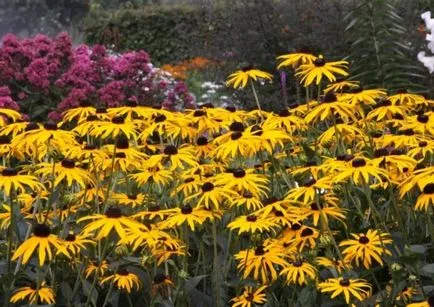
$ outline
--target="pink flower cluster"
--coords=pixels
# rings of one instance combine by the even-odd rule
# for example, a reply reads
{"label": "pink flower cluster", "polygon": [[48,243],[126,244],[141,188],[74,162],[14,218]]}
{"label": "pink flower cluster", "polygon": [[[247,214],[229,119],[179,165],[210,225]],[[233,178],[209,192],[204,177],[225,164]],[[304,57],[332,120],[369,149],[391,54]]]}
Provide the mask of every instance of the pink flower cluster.
{"label": "pink flower cluster", "polygon": [[99,45],[92,47],[85,45],[73,47],[70,37],[65,33],[61,33],[54,40],[42,35],[27,39],[20,39],[13,35],[9,34],[3,37],[0,49],[0,107],[5,107],[18,109],[21,104],[23,112],[34,112],[38,108],[42,110],[51,111],[47,117],[56,120],[60,120],[64,111],[79,106],[81,102],[91,102],[97,107],[112,107],[127,104],[132,101],[142,105],[160,106],[170,109],[190,108],[195,107],[195,100],[184,83],[175,80],[152,65],[148,54],[143,51],[134,51],[121,54],[115,54]]}

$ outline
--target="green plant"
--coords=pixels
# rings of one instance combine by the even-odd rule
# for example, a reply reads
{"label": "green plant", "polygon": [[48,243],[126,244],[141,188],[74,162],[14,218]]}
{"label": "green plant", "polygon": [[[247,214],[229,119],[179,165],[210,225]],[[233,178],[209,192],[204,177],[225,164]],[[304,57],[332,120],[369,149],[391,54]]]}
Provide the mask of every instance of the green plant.
{"label": "green plant", "polygon": [[349,4],[351,8],[345,19],[347,23],[345,30],[348,36],[347,41],[350,51],[349,56],[353,78],[362,81],[366,87],[386,87],[392,90],[403,88],[419,91],[425,91],[425,86],[420,82],[425,78],[421,66],[417,64],[414,47],[410,43],[409,35],[410,30],[405,27],[403,18],[398,13],[398,2],[391,0],[363,0],[361,1],[353,1]]}

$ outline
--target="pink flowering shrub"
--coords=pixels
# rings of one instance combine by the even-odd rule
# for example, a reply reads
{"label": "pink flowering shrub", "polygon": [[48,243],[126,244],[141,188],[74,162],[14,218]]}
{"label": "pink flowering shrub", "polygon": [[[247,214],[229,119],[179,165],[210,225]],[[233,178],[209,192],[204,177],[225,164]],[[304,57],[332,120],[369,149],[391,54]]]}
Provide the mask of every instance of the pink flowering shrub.
{"label": "pink flowering shrub", "polygon": [[61,32],[54,40],[42,35],[27,39],[20,39],[13,35],[9,34],[3,37],[0,49],[0,107],[11,108],[29,114],[30,118],[40,120],[48,117],[55,120],[60,120],[63,112],[71,108],[77,107],[81,104],[92,104],[97,107],[113,107],[130,103],[142,105],[160,106],[169,109],[191,108],[195,106],[195,100],[184,83],[176,81],[168,74],[152,65],[148,54],[143,51],[134,51],[121,54],[115,54],[99,45],[92,47],[85,45],[73,47],[69,35]]}

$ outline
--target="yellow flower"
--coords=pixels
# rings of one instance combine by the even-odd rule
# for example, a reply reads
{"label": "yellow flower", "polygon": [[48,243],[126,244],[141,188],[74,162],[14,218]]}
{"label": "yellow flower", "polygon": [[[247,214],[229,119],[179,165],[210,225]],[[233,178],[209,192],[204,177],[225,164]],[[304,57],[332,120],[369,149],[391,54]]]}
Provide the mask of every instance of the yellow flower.
{"label": "yellow flower", "polygon": [[285,54],[287,55],[282,55],[277,57],[278,60],[282,60],[277,67],[279,69],[290,66],[293,68],[297,68],[299,65],[306,64],[312,64],[317,58],[317,57],[309,53],[305,52],[294,52],[296,53]]}
{"label": "yellow flower", "polygon": [[358,88],[352,89],[351,88],[350,93],[345,93],[340,96],[341,99],[344,100],[353,105],[376,105],[378,99],[385,97],[387,93],[384,89],[363,89],[363,87],[359,86]]}
{"label": "yellow flower", "polygon": [[88,278],[92,275],[96,273],[97,273],[98,276],[103,276],[104,274],[107,270],[109,266],[108,262],[105,260],[104,260],[101,262],[91,261],[88,265],[85,271],[85,277]]}
{"label": "yellow flower", "polygon": [[296,76],[301,78],[301,83],[306,87],[310,85],[315,81],[315,85],[319,85],[324,76],[331,82],[337,81],[335,75],[348,76],[347,67],[349,62],[345,61],[327,62],[321,55],[311,63],[304,64],[300,66],[297,70]]}
{"label": "yellow flower", "polygon": [[280,276],[285,276],[285,282],[288,284],[298,284],[302,286],[308,282],[308,280],[315,280],[317,271],[312,265],[305,261],[301,260],[297,260],[292,262],[280,272]]}
{"label": "yellow flower", "polygon": [[350,234],[355,239],[350,239],[342,241],[338,246],[347,247],[343,250],[344,260],[355,261],[356,265],[359,266],[361,260],[365,268],[369,269],[372,264],[372,258],[381,265],[383,264],[381,257],[383,255],[392,255],[391,253],[385,246],[393,242],[388,233],[384,233],[374,230],[369,229],[366,234]]}
{"label": "yellow flower", "polygon": [[168,228],[172,228],[175,226],[180,226],[183,224],[187,224],[192,231],[195,231],[195,224],[201,225],[208,219],[214,219],[212,212],[199,207],[192,208],[190,205],[184,205],[183,207],[174,209],[169,209],[168,211],[169,213],[167,218],[162,222],[161,227],[163,229]]}
{"label": "yellow flower", "polygon": [[129,139],[137,139],[137,131],[135,127],[134,122],[130,120],[125,120],[122,116],[117,116],[112,118],[110,122],[102,122],[96,126],[90,131],[90,135],[99,137],[103,139],[111,138],[115,138],[119,136],[124,136]]}
{"label": "yellow flower", "polygon": [[329,93],[324,96],[321,103],[313,107],[313,108],[305,117],[305,121],[308,123],[312,123],[320,121],[323,121],[329,117],[336,119],[338,115],[344,120],[347,121],[351,119],[355,121],[357,120],[355,113],[356,113],[356,107],[350,104],[345,101],[341,101],[333,94]]}
{"label": "yellow flower", "polygon": [[247,216],[241,216],[236,219],[226,226],[232,230],[239,228],[238,234],[240,234],[244,232],[253,233],[253,234],[259,232],[259,233],[271,231],[275,231],[272,229],[278,225],[274,223],[265,218],[252,214]]}
{"label": "yellow flower", "polygon": [[107,282],[112,282],[116,287],[129,293],[136,288],[136,290],[139,290],[141,286],[141,282],[138,276],[132,273],[125,269],[120,269],[116,273],[101,280],[101,284],[103,284]]}
{"label": "yellow flower", "polygon": [[111,231],[115,230],[119,237],[123,240],[126,236],[126,229],[136,229],[141,227],[141,224],[123,215],[120,209],[116,207],[111,207],[103,214],[96,214],[89,216],[81,218],[77,221],[79,223],[83,221],[90,220],[94,220],[85,226],[83,230],[83,235],[88,236],[95,231],[99,230],[98,234],[95,236],[95,240],[100,240],[104,238],[107,238]]}
{"label": "yellow flower", "polygon": [[342,169],[340,173],[334,177],[335,182],[340,182],[348,180],[350,177],[354,182],[356,184],[369,184],[371,176],[372,177],[376,178],[379,182],[388,181],[388,173],[384,170],[374,165],[372,161],[366,158],[356,158],[352,160],[347,163],[347,168]]}
{"label": "yellow flower", "polygon": [[[90,240],[85,236],[79,235],[72,232],[70,232],[65,238],[63,241],[63,245],[68,252],[73,256],[79,254],[82,249],[86,250],[86,248],[85,244],[89,244],[94,245],[95,243],[94,241]],[[56,253],[59,254],[59,251]]]}
{"label": "yellow flower", "polygon": [[198,164],[197,160],[198,160],[192,147],[184,147],[179,149],[175,146],[171,145],[167,145],[164,149],[163,153],[154,155],[149,158],[145,163],[147,165],[152,166],[160,164],[164,165],[167,163],[170,170],[173,171],[177,169],[183,170],[187,168],[194,167]]}
{"label": "yellow flower", "polygon": [[239,261],[236,269],[244,271],[243,276],[244,279],[248,278],[253,272],[253,278],[256,280],[261,280],[262,284],[267,284],[277,279],[278,275],[276,269],[278,267],[284,267],[288,265],[287,261],[283,259],[286,258],[283,247],[269,240],[263,243],[265,245],[260,245],[255,248],[240,251],[239,253],[235,254],[235,259]]}
{"label": "yellow flower", "polygon": [[197,198],[196,202],[197,206],[203,206],[206,208],[211,208],[218,209],[224,202],[228,200],[230,201],[236,194],[235,192],[222,186],[217,185],[209,181],[207,181],[202,184],[200,191],[187,197],[184,201],[190,201]]}
{"label": "yellow flower", "polygon": [[340,274],[344,271],[348,269],[351,269],[351,262],[348,260],[341,260],[336,258],[332,258],[330,259],[326,257],[316,257],[316,262],[321,266],[325,267],[329,269],[334,269]]}
{"label": "yellow flower", "polygon": [[264,291],[268,286],[262,286],[256,289],[252,287],[248,286],[246,286],[243,292],[240,296],[236,297],[231,300],[233,302],[232,307],[249,307],[256,306],[256,304],[260,305],[265,304],[267,300]]}
{"label": "yellow flower", "polygon": [[325,88],[324,93],[334,92],[335,93],[341,93],[345,90],[349,89],[350,90],[359,87],[359,81],[353,81],[342,79],[337,79],[336,82],[330,84]]}
{"label": "yellow flower", "polygon": [[290,190],[284,199],[291,201],[296,201],[302,198],[302,201],[306,204],[314,201],[315,197],[317,193],[324,193],[328,191],[332,190],[333,186],[332,185],[332,178],[328,177],[325,177],[317,179],[312,178],[308,180],[301,186],[296,187]]}
{"label": "yellow flower", "polygon": [[5,194],[9,196],[14,192],[18,194],[25,193],[27,187],[34,191],[39,191],[44,189],[43,185],[39,182],[35,176],[29,175],[24,175],[18,174],[18,170],[13,168],[4,168],[0,174],[0,190],[3,190]]}
{"label": "yellow flower", "polygon": [[50,305],[55,303],[55,294],[52,288],[45,286],[45,283],[42,283],[38,289],[35,284],[17,289],[11,297],[10,300],[11,303],[16,303],[21,300],[26,300],[31,305],[35,304],[37,305],[40,303],[46,304],[50,304]]}
{"label": "yellow flower", "polygon": [[57,236],[50,233],[50,227],[44,224],[37,224],[33,229],[33,235],[28,239],[23,242],[17,249],[12,256],[12,261],[16,260],[22,256],[22,263],[26,264],[34,253],[38,248],[39,265],[43,266],[46,258],[50,261],[53,257],[52,247],[53,247],[63,254],[68,257],[70,256],[68,252],[63,245],[61,240]]}
{"label": "yellow flower", "polygon": [[96,108],[92,106],[91,105],[90,101],[81,101],[79,105],[79,107],[68,109],[63,115],[63,122],[70,122],[76,120],[78,124],[79,123],[82,123],[87,117],[92,115],[96,115]]}
{"label": "yellow flower", "polygon": [[318,284],[318,289],[323,293],[332,292],[331,297],[332,299],[341,294],[343,294],[345,298],[346,303],[349,304],[353,297],[362,302],[365,298],[370,296],[372,288],[365,280],[361,279],[357,279],[338,277],[340,278],[330,278],[323,282]]}
{"label": "yellow flower", "polygon": [[256,197],[262,197],[266,196],[268,189],[268,181],[265,175],[258,174],[254,174],[254,169],[249,169],[245,170],[241,168],[237,168],[229,172],[217,175],[215,179],[215,184],[224,186],[227,189],[239,191],[244,190],[248,190]]}
{"label": "yellow flower", "polygon": [[74,184],[78,184],[83,189],[89,184],[95,185],[94,179],[91,174],[85,170],[80,168],[76,166],[76,161],[69,159],[64,159],[59,163],[55,163],[54,167],[52,163],[44,162],[37,165],[40,167],[36,172],[36,174],[42,174],[45,178],[49,178],[53,173],[55,177],[54,186],[58,186],[63,180],[67,185],[68,187],[72,187]]}
{"label": "yellow flower", "polygon": [[249,66],[235,72],[235,73],[230,74],[226,83],[227,86],[231,86],[234,88],[242,87],[243,88],[247,85],[248,81],[252,79],[255,81],[259,78],[270,80],[272,79],[272,75],[268,73],[254,68]]}

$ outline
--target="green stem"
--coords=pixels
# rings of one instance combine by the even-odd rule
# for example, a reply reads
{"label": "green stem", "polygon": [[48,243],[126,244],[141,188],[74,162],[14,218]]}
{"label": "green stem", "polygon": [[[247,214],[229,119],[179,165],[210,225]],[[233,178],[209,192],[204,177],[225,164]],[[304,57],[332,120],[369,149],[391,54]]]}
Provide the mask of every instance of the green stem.
{"label": "green stem", "polygon": [[214,219],[212,228],[213,240],[214,261],[214,266],[213,270],[214,280],[215,301],[215,305],[216,307],[220,307],[220,277],[218,263],[219,263],[218,258],[217,237],[217,229],[216,222]]}
{"label": "green stem", "polygon": [[263,119],[262,111],[258,97],[254,86],[253,81],[250,81],[251,86],[255,100],[256,103],[258,108],[261,119],[263,121],[264,117]]}

